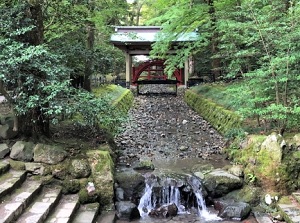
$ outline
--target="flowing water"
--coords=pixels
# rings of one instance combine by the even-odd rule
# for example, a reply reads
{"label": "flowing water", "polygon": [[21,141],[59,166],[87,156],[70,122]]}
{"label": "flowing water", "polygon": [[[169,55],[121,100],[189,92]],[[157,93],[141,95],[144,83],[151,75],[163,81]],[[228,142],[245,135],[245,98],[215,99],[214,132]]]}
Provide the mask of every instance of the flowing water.
{"label": "flowing water", "polygon": [[[216,167],[222,167],[228,164],[220,152],[223,146],[224,142],[223,138],[209,124],[193,111],[183,102],[182,95],[176,97],[172,96],[139,96],[135,98],[135,106],[130,112],[132,118],[130,122],[125,125],[126,131],[115,140],[122,150],[123,156],[120,157],[117,169],[120,171],[125,171],[133,166],[138,162],[142,160],[151,160],[155,166],[155,170],[151,174],[158,177],[171,173],[182,174],[188,176],[195,165],[208,163]],[[218,217],[216,211],[211,207],[206,205],[199,182],[195,185],[189,185],[192,189],[192,193],[184,197],[184,191],[188,186],[178,185],[177,179],[164,179],[158,188],[157,184],[157,180],[148,181],[146,176],[144,193],[140,200],[138,207],[142,219],[130,222],[137,223],[161,223],[165,222],[174,223],[223,223],[238,222],[222,220]],[[157,218],[149,217],[149,213],[158,206],[163,207],[174,203],[178,209],[178,215],[174,217],[162,218]],[[257,222],[251,217],[246,221],[252,223]],[[118,220],[117,223],[125,223],[126,221]]]}

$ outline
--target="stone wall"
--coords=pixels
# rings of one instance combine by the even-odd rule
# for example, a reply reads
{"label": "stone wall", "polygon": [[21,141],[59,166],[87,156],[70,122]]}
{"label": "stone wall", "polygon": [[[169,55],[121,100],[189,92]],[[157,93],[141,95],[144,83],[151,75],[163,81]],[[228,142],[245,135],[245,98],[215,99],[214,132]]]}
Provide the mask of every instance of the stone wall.
{"label": "stone wall", "polygon": [[210,122],[211,125],[222,134],[224,135],[231,130],[240,128],[242,122],[241,117],[232,111],[228,110],[221,106],[208,99],[207,99],[196,93],[191,90],[187,90],[185,93],[184,98],[185,102],[194,110],[205,119]]}

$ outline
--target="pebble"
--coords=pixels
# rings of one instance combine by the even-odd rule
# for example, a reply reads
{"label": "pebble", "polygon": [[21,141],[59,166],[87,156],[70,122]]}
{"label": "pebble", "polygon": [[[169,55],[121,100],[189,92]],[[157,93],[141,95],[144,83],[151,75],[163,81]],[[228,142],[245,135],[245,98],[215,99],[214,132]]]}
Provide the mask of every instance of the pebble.
{"label": "pebble", "polygon": [[[129,111],[131,119],[128,123],[124,123],[124,127],[125,131],[116,137],[115,141],[117,145],[124,153],[128,154],[126,162],[129,164],[136,160],[152,155],[156,159],[177,158],[202,157],[207,160],[211,154],[215,154],[220,152],[225,142],[223,138],[216,130],[212,129],[210,124],[190,108],[187,105],[183,100],[183,94],[181,91],[176,98],[174,95],[140,95],[136,97],[134,102],[135,106]],[[152,86],[152,87],[161,88],[161,85]],[[146,89],[150,92],[154,89]],[[159,92],[160,88],[155,90]],[[194,149],[187,149],[189,148],[196,148]],[[144,87],[148,87],[146,84]]]}

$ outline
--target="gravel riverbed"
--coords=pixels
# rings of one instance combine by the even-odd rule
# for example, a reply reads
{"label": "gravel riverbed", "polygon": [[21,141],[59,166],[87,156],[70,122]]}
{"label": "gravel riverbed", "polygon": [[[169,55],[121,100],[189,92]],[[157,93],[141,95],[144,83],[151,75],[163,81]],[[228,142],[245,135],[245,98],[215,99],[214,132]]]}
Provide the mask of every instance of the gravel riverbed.
{"label": "gravel riverbed", "polygon": [[[117,136],[115,140],[121,152],[117,166],[117,171],[130,169],[143,160],[151,160],[155,167],[155,171],[162,169],[167,170],[169,169],[176,172],[189,173],[193,166],[199,163],[210,163],[217,167],[222,167],[230,163],[222,154],[222,149],[225,143],[225,139],[205,120],[195,112],[183,101],[184,89],[180,89],[177,96],[165,94],[161,95],[157,94],[153,95],[140,95],[135,97],[133,108],[129,111],[130,120],[124,124],[124,132]],[[172,222],[177,223],[182,222],[213,223],[217,221],[205,221],[194,214],[190,215],[180,215],[172,219],[141,219],[133,222],[136,223],[145,223]],[[143,91],[149,92],[155,90],[156,93],[169,91],[165,86],[159,86],[144,86]],[[245,222],[252,223],[256,223],[255,218],[251,217]],[[217,222],[229,223],[237,221],[224,221]],[[125,223],[124,221],[118,220],[117,223]]]}
{"label": "gravel riverbed", "polygon": [[122,150],[122,155],[119,159],[119,165],[132,165],[134,161],[143,159],[162,160],[166,161],[181,159],[195,158],[203,160],[210,160],[220,154],[224,144],[224,139],[208,122],[187,106],[183,99],[183,89],[181,89],[177,96],[169,95],[142,95],[135,97],[134,105],[130,112],[130,121],[124,124],[125,131],[116,138],[116,142]]}

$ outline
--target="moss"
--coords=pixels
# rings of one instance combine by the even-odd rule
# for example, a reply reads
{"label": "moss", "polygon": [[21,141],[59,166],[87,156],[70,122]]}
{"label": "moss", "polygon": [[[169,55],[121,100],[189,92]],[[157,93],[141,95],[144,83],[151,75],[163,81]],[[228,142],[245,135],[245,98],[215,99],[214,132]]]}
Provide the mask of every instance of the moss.
{"label": "moss", "polygon": [[133,169],[140,170],[153,170],[155,169],[154,165],[151,160],[144,160],[140,162],[137,167],[136,167]]}
{"label": "moss", "polygon": [[91,150],[87,152],[88,159],[91,166],[92,173],[92,177],[91,181],[95,184],[96,189],[96,193],[100,199],[100,202],[103,207],[105,206],[109,206],[110,207],[113,201],[114,195],[114,178],[113,174],[114,170],[114,164],[109,152],[110,151]]}
{"label": "moss", "polygon": [[71,180],[64,180],[62,183],[63,189],[62,187],[62,192],[65,194],[74,193],[76,193],[80,190],[81,186],[79,180],[73,179],[69,179]]}
{"label": "moss", "polygon": [[300,160],[300,151],[296,151],[292,153],[293,158],[298,159],[296,160]]}
{"label": "moss", "polygon": [[240,128],[242,122],[241,117],[232,111],[226,109],[210,100],[205,98],[198,94],[188,89],[185,93],[184,99],[187,104],[194,110],[213,125],[214,128],[224,135],[231,130]]}
{"label": "moss", "polygon": [[280,198],[279,203],[280,204],[291,204],[291,201],[289,197],[288,196],[284,196]]}
{"label": "moss", "polygon": [[96,193],[92,195],[89,195],[86,189],[84,188],[80,190],[78,194],[79,198],[79,202],[82,204],[92,203],[97,201],[98,199],[98,197]]}
{"label": "moss", "polygon": [[12,169],[19,170],[25,170],[25,163],[21,161],[11,160],[9,160],[9,163]]}

